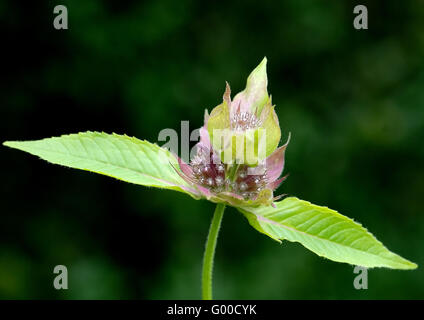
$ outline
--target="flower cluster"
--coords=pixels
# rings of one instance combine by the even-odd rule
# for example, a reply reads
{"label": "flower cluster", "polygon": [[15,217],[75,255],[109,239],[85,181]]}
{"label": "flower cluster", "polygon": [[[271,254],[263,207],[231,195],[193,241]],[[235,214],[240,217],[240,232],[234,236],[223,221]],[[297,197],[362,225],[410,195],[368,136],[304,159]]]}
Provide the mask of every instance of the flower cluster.
{"label": "flower cluster", "polygon": [[[196,146],[197,150],[195,155],[189,164],[185,163],[178,157],[178,161],[181,171],[177,170],[183,178],[187,181],[198,191],[199,195],[217,203],[222,202],[240,206],[271,205],[278,197],[274,197],[273,192],[286,177],[280,178],[284,167],[284,156],[289,140],[282,146],[278,148],[281,134],[277,116],[267,91],[266,58],[255,68],[248,78],[245,90],[237,94],[232,101],[230,87],[227,82],[222,103],[212,110],[210,116],[206,110],[204,126],[200,130],[200,140]],[[252,161],[247,161],[248,156]]]}

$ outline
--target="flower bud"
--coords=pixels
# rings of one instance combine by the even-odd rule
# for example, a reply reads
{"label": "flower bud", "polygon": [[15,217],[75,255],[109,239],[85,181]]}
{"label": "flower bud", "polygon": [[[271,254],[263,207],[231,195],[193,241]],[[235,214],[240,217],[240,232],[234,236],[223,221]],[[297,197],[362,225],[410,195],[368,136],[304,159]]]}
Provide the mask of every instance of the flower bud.
{"label": "flower bud", "polygon": [[229,164],[236,162],[238,164],[246,164],[250,166],[254,166],[265,160],[277,147],[281,137],[281,133],[277,117],[273,106],[267,92],[266,58],[252,71],[247,80],[246,88],[235,96],[232,102],[230,96],[231,92],[228,83],[223,97],[223,103],[212,110],[207,122],[207,128],[213,148],[219,154],[223,162]]}

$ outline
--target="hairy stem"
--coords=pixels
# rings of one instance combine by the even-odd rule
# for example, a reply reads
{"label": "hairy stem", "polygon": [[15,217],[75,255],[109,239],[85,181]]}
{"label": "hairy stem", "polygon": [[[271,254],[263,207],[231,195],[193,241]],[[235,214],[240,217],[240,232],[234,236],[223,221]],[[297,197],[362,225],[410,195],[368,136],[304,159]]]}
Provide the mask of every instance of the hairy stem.
{"label": "hairy stem", "polygon": [[202,279],[202,300],[212,300],[212,281],[213,265],[216,245],[219,231],[225,208],[225,204],[217,204],[212,220],[210,227],[205,249],[203,262]]}

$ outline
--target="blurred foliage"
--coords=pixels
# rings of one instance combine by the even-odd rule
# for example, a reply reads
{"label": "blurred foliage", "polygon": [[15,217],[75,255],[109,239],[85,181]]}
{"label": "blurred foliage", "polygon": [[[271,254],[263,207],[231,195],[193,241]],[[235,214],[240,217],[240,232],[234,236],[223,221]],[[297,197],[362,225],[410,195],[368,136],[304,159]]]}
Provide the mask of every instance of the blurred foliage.
{"label": "blurred foliage", "polygon": [[[156,142],[159,131],[167,127],[180,131],[180,120],[189,120],[192,130],[202,125],[204,108],[211,109],[219,103],[227,80],[235,93],[242,90],[248,73],[266,55],[268,59],[269,91],[272,95],[283,131],[283,141],[291,131],[292,139],[286,154],[286,171],[291,175],[278,191],[330,207],[361,222],[392,250],[419,264],[417,271],[369,270],[369,290],[356,291],[353,287],[353,266],[325,261],[297,244],[283,242],[282,246],[253,230],[236,210],[227,208],[217,250],[215,273],[215,298],[260,299],[342,299],[423,298],[424,288],[423,217],[424,162],[424,8],[420,1],[360,1],[368,7],[370,29],[358,31],[352,27],[354,1],[319,1],[307,0],[227,2],[223,4],[191,1],[61,1],[69,10],[69,30],[55,30],[52,26],[54,1],[24,3],[7,0],[0,3],[0,29],[3,33],[2,83],[0,93],[1,141],[34,139],[87,130],[123,133]],[[1,147],[2,166],[0,244],[0,298],[117,299],[124,298],[175,299],[200,298],[201,260],[213,205],[205,201],[194,201],[183,194],[128,185],[109,178],[50,165],[25,154]],[[58,291],[53,288],[53,267],[59,264],[67,265],[69,274],[69,290]]]}

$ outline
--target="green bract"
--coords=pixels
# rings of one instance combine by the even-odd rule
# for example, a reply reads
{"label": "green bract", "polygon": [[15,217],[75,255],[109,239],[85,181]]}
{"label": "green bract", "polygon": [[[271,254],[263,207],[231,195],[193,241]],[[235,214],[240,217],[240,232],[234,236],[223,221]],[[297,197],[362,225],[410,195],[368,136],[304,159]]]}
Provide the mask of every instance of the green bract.
{"label": "green bract", "polygon": [[270,155],[278,146],[281,136],[281,132],[277,116],[271,101],[271,97],[267,94],[267,80],[266,65],[267,61],[265,57],[262,62],[252,71],[248,78],[245,90],[237,94],[231,102],[230,89],[228,82],[223,99],[223,103],[213,109],[207,122],[207,128],[213,146],[215,150],[221,152],[220,156],[224,163],[242,163],[250,165],[256,165]]}
{"label": "green bract", "polygon": [[266,70],[267,60],[265,57],[261,62],[251,73],[247,79],[246,88],[241,92],[237,94],[234,98],[234,103],[240,101],[241,106],[245,111],[261,113],[263,106],[271,99],[268,95],[267,88],[268,80]]}

